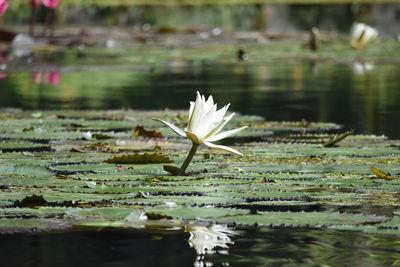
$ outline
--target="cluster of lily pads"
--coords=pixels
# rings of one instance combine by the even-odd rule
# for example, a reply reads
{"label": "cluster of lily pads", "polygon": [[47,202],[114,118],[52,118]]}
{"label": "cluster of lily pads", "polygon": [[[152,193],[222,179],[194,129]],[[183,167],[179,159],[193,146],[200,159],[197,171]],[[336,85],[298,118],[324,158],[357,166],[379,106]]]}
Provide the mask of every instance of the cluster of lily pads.
{"label": "cluster of lily pads", "polygon": [[180,229],[197,223],[247,226],[251,225],[298,228],[317,228],[400,234],[400,201],[398,192],[400,188],[400,141],[390,140],[382,136],[348,134],[338,125],[332,123],[296,122],[269,122],[260,117],[237,115],[225,126],[226,130],[248,126],[246,130],[219,143],[241,152],[244,156],[200,146],[184,176],[172,175],[164,170],[164,164],[180,166],[185,159],[190,145],[186,138],[176,135],[165,126],[153,120],[155,117],[184,129],[188,117],[186,111],[143,111],[127,110],[105,111],[37,111],[3,110],[0,115],[0,232],[11,232],[65,229],[76,227],[113,227],[151,229]]}

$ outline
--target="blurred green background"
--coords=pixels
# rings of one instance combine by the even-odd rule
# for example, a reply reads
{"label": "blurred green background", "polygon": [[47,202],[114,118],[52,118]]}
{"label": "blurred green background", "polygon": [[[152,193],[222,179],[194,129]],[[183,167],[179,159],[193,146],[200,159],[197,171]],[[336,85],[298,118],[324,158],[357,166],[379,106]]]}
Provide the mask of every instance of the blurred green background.
{"label": "blurred green background", "polygon": [[[114,26],[134,26],[148,24],[154,27],[171,27],[178,31],[184,30],[188,27],[196,26],[203,27],[220,27],[226,30],[235,30],[244,31],[265,30],[281,32],[291,32],[301,30],[307,30],[314,26],[327,31],[348,32],[350,25],[355,21],[363,22],[374,25],[379,31],[381,36],[394,37],[399,33],[400,25],[400,6],[397,2],[387,3],[378,0],[371,3],[363,1],[348,3],[337,1],[300,1],[295,4],[289,4],[285,1],[255,1],[251,0],[231,1],[189,1],[184,0],[180,1],[131,1],[127,0],[99,1],[64,0],[56,10],[56,24],[61,25]],[[26,1],[14,0],[4,18],[5,24],[12,25],[28,24],[30,17],[30,9]],[[42,22],[45,20],[45,7],[40,7],[38,14],[38,20]],[[271,4],[271,2],[286,2],[285,4]],[[203,4],[211,2],[215,4]]]}

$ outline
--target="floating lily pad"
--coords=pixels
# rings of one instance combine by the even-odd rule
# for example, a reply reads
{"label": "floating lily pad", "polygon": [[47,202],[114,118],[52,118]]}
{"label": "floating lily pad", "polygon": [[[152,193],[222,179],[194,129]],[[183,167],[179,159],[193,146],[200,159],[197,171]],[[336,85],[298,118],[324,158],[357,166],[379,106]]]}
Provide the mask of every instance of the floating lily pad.
{"label": "floating lily pad", "polygon": [[213,219],[221,217],[242,214],[248,212],[241,210],[237,209],[219,208],[215,208],[211,206],[209,207],[188,207],[166,208],[161,209],[153,208],[149,208],[145,211],[166,216],[169,216],[173,218],[196,219]]}
{"label": "floating lily pad", "polygon": [[[400,141],[390,140],[382,136],[362,135],[349,135],[335,147],[324,148],[321,141],[328,140],[341,129],[339,125],[322,122],[268,122],[257,116],[235,116],[229,127],[234,128],[244,124],[252,126],[234,138],[221,141],[233,146],[244,154],[242,158],[223,151],[200,147],[187,171],[188,176],[172,176],[163,170],[163,166],[174,160],[174,166],[179,168],[190,149],[190,143],[150,119],[156,117],[170,121],[181,127],[185,127],[187,120],[187,111],[147,111],[122,110],[118,111],[40,111],[40,116],[33,118],[31,113],[22,111],[13,115],[0,113],[0,138],[2,138],[0,158],[0,232],[65,229],[73,225],[97,227],[130,227],[143,228],[153,225],[181,226],[189,220],[226,223],[268,225],[284,227],[322,227],[331,229],[350,230],[400,235],[398,229],[400,177]],[[142,126],[145,132],[161,133],[164,137],[147,136],[133,137],[132,132],[136,126]],[[86,131],[111,137],[103,140],[86,140],[82,135]],[[379,179],[370,167],[390,175],[394,179]],[[30,150],[44,147],[48,150]]]}
{"label": "floating lily pad", "polygon": [[42,230],[62,229],[69,225],[64,221],[48,219],[28,219],[24,218],[8,219],[0,218],[0,228],[2,232],[10,233],[21,232],[34,232]]}
{"label": "floating lily pad", "polygon": [[383,216],[369,216],[358,214],[327,213],[322,212],[262,212],[255,215],[248,215],[230,216],[218,219],[219,222],[243,224],[246,225],[254,224],[276,226],[299,227],[321,227],[331,225],[357,225],[369,223],[369,224],[378,223],[388,220],[388,218]]}

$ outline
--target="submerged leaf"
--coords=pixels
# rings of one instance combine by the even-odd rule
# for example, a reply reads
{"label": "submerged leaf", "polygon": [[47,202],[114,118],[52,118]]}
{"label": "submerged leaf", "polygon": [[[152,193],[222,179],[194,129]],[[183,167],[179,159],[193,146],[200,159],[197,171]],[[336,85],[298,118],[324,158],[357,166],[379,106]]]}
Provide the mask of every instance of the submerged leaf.
{"label": "submerged leaf", "polygon": [[93,138],[100,140],[110,139],[113,138],[112,136],[103,134],[93,134],[92,137]]}
{"label": "submerged leaf", "polygon": [[113,157],[106,160],[105,161],[106,163],[121,164],[140,164],[159,163],[170,163],[174,161],[170,159],[170,158],[164,155],[156,153],[146,153],[142,154],[137,153],[133,154],[129,154],[120,156]]}
{"label": "submerged leaf", "polygon": [[87,144],[83,147],[86,149],[99,151],[102,150],[100,151],[107,150],[110,146],[110,145],[103,143],[90,143],[88,144]]}
{"label": "submerged leaf", "polygon": [[136,126],[136,127],[133,132],[132,136],[135,137],[153,138],[162,138],[164,137],[162,133],[155,130],[147,130],[142,126]]}
{"label": "submerged leaf", "polygon": [[159,213],[146,212],[146,215],[149,220],[155,220],[170,219],[174,219],[171,216],[158,214]]}
{"label": "submerged leaf", "polygon": [[163,176],[155,176],[154,178],[160,181],[166,182],[170,181],[174,181]]}
{"label": "submerged leaf", "polygon": [[70,152],[81,153],[85,153],[85,151],[81,149],[73,147],[70,149]]}
{"label": "submerged leaf", "polygon": [[71,123],[69,124],[65,124],[61,125],[69,129],[83,128],[84,126],[82,124],[76,123]]}
{"label": "submerged leaf", "polygon": [[30,126],[32,127],[26,128],[25,128],[21,131],[24,132],[28,132],[36,130],[33,128],[35,127]]}
{"label": "submerged leaf", "polygon": [[34,207],[45,206],[48,204],[46,200],[44,199],[42,195],[31,195],[33,196],[28,196],[23,199],[19,202],[16,203],[17,206],[33,208]]}

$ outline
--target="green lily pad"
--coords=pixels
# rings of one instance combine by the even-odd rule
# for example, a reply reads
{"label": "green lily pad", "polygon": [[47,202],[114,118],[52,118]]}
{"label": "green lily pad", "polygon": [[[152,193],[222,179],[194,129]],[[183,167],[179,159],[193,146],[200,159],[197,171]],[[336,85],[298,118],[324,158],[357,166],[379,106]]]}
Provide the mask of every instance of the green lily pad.
{"label": "green lily pad", "polygon": [[230,216],[218,219],[218,222],[242,224],[247,225],[253,224],[262,225],[294,227],[325,227],[331,225],[354,225],[379,223],[388,220],[388,218],[383,216],[370,216],[358,214],[311,212],[262,212],[255,215],[250,215]]}
{"label": "green lily pad", "polygon": [[[224,140],[243,153],[243,157],[201,146],[187,170],[188,176],[172,176],[162,169],[167,162],[175,161],[174,167],[179,168],[185,159],[191,143],[150,119],[156,117],[170,121],[181,127],[186,127],[187,111],[144,111],[120,110],[113,111],[40,111],[40,117],[34,118],[30,115],[35,111],[1,114],[0,128],[1,148],[0,159],[0,232],[67,229],[73,225],[91,227],[131,227],[144,229],[148,227],[181,227],[189,221],[201,221],[249,225],[267,225],[283,227],[317,227],[399,235],[398,229],[400,177],[400,141],[390,140],[381,136],[363,135],[350,135],[334,147],[324,148],[321,142],[330,138],[341,126],[323,122],[268,122],[257,116],[235,116],[227,129],[246,124],[252,127],[233,138]],[[132,131],[139,125],[148,131],[162,134],[165,138],[132,138]],[[111,137],[103,140],[86,140],[82,134],[87,131]],[[371,166],[389,175],[394,179],[379,179],[371,171]]]}
{"label": "green lily pad", "polygon": [[161,209],[157,208],[145,208],[146,213],[149,212],[166,216],[169,216],[173,218],[196,219],[213,219],[221,217],[242,214],[247,212],[242,210],[236,209],[221,208],[217,208],[211,206],[207,207],[187,207],[165,208]]}

